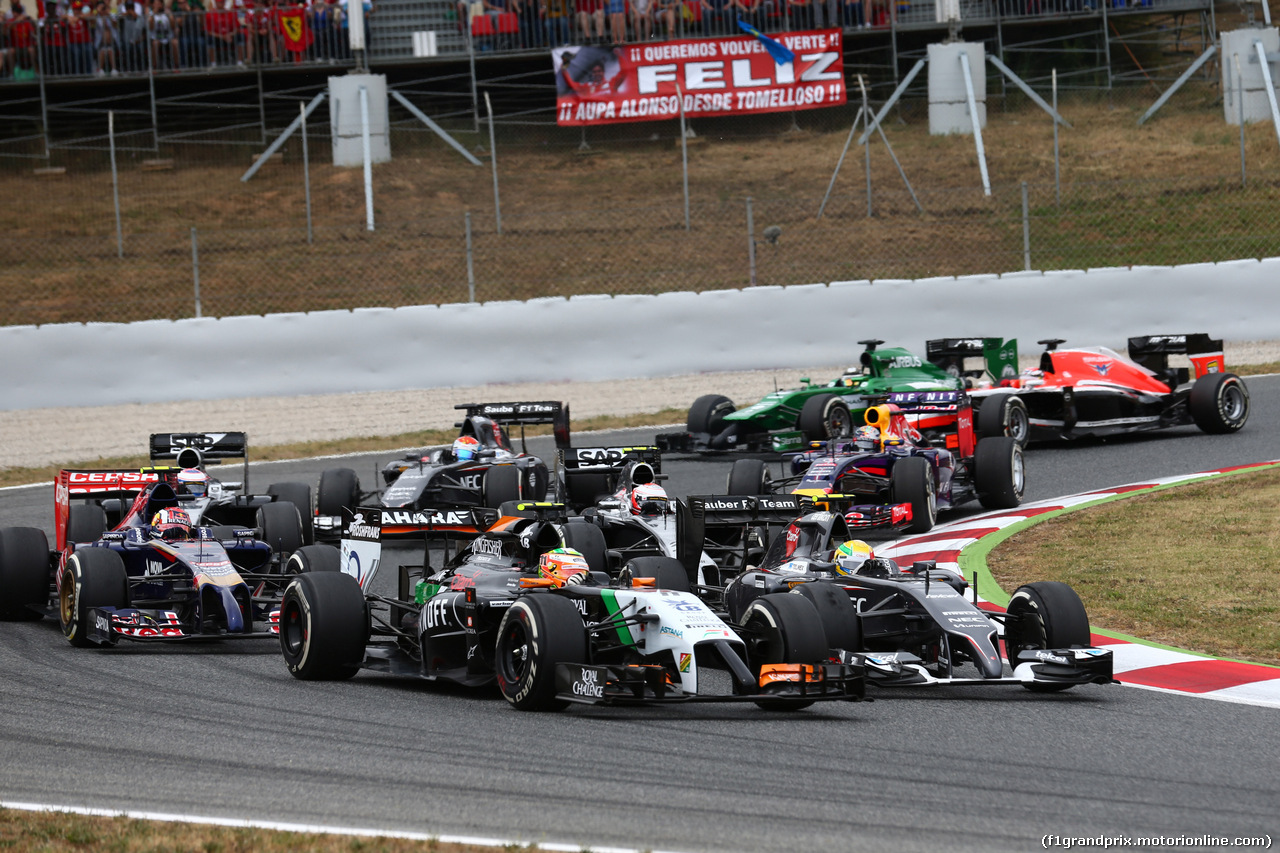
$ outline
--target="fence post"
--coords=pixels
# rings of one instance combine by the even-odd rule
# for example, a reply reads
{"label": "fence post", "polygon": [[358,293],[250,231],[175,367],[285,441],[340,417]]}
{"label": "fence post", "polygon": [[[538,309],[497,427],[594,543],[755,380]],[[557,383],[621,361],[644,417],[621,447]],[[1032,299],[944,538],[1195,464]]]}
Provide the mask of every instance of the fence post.
{"label": "fence post", "polygon": [[118,175],[114,135],[114,111],[109,111],[109,126],[108,130],[113,194],[113,202],[115,215],[118,258],[123,259],[122,224],[118,188]]}
{"label": "fence post", "polygon": [[488,119],[490,143],[490,154],[494,191],[496,228],[498,235],[502,235],[502,227],[498,172],[496,162],[496,140],[493,114],[489,94],[486,90],[484,94]]}
{"label": "fence post", "polygon": [[304,166],[304,189],[307,227],[307,241],[309,245],[313,243],[312,210],[309,177],[309,153],[307,135],[306,104],[300,101],[301,131],[302,147]]}
{"label": "fence post", "polygon": [[1233,54],[1236,73],[1236,82],[1238,114],[1240,133],[1240,150],[1242,185],[1242,189],[1246,187],[1247,179],[1245,138],[1245,127],[1243,101],[1242,76],[1239,58],[1239,54]]}
{"label": "fence post", "polygon": [[1028,185],[1024,180],[1021,184],[1023,239],[1024,265],[1024,270],[1031,270],[1031,259],[1029,215]]}
{"label": "fence post", "polygon": [[754,287],[757,283],[756,256],[754,234],[753,205],[752,197],[746,197],[746,213],[748,244],[749,272],[749,278],[750,286]]}
{"label": "fence post", "polygon": [[365,203],[366,209],[366,230],[372,233],[375,229],[374,218],[370,129],[369,122],[368,93],[366,87],[360,86],[359,95],[361,115],[361,125]]}
{"label": "fence post", "polygon": [[195,318],[202,318],[202,308],[200,290],[198,247],[197,229],[194,225],[191,229],[191,247],[192,253],[193,275]]}
{"label": "fence post", "polygon": [[1052,86],[1053,108],[1055,116],[1053,120],[1054,140],[1054,158],[1055,192],[1056,206],[1060,208],[1061,204],[1060,177],[1060,163],[1059,132],[1057,116],[1058,110],[1058,93],[1056,67],[1052,71]]}
{"label": "fence post", "polygon": [[471,218],[471,214],[468,210],[464,215],[465,229],[466,260],[469,297],[469,303],[475,303],[475,282],[473,258],[473,252]]}
{"label": "fence post", "polygon": [[689,197],[688,175],[687,138],[686,120],[681,87],[677,84],[676,88],[679,108],[679,119],[681,140],[682,160],[683,193],[684,197],[684,215],[686,232],[691,230]]}

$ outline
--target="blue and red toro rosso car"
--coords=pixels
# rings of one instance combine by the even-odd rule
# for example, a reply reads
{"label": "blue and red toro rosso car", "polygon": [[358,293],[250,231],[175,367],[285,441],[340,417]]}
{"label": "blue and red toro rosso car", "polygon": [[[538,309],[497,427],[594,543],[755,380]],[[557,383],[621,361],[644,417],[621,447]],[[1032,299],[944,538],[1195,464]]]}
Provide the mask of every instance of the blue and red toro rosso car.
{"label": "blue and red toro rosso car", "polygon": [[[807,496],[843,514],[849,527],[856,529],[887,528],[919,533],[932,529],[938,512],[976,499],[989,509],[1017,507],[1021,502],[1025,486],[1022,448],[1013,436],[995,435],[980,439],[975,436],[972,411],[967,395],[962,390],[890,394],[889,403],[871,406],[866,413],[867,426],[859,429],[853,438],[813,442],[809,450],[790,456],[791,475],[774,481],[761,459],[736,460],[729,475],[727,491],[733,495],[768,494],[783,490]],[[953,421],[953,430],[929,440],[916,425],[925,419],[936,421],[941,415]]]}
{"label": "blue and red toro rosso car", "polygon": [[[56,549],[49,549],[44,532],[37,528],[0,529],[0,615],[8,619],[57,614],[65,637],[74,645],[113,644],[119,639],[152,640],[271,637],[277,635],[278,605],[287,576],[307,568],[337,569],[336,558],[321,566],[312,561],[291,559],[286,565],[264,540],[260,528],[192,526],[182,503],[175,471],[63,470],[55,481]],[[76,510],[86,505],[108,509],[110,528],[87,541],[77,541]],[[72,497],[87,502],[72,504]]]}

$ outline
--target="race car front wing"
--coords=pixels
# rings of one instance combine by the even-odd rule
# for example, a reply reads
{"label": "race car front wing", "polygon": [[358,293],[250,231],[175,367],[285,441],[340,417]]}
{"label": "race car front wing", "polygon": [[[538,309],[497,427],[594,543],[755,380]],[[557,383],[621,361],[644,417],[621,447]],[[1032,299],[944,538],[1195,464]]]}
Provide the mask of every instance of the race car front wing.
{"label": "race car front wing", "polygon": [[997,678],[936,676],[927,669],[919,657],[906,652],[876,653],[840,653],[841,660],[860,663],[865,667],[868,682],[880,687],[901,687],[947,685],[1050,684],[1066,685],[1119,683],[1113,675],[1112,651],[1095,648],[1072,648],[1068,649],[1026,650],[1020,653],[1012,675]]}

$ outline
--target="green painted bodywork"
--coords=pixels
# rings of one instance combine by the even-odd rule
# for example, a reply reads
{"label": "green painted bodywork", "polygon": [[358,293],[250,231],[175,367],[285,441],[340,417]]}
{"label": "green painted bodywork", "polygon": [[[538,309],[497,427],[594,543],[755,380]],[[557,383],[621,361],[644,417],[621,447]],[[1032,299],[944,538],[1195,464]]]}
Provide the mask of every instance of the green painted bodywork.
{"label": "green painted bodywork", "polygon": [[[852,367],[844,375],[824,384],[816,384],[802,377],[802,386],[775,391],[754,404],[726,415],[725,422],[750,421],[753,431],[770,433],[773,450],[781,452],[803,449],[808,445],[796,426],[803,404],[811,397],[834,394],[843,398],[850,411],[854,428],[865,423],[865,412],[876,398],[895,392],[960,390],[964,388],[964,377],[952,374],[903,348],[893,347],[881,349],[869,349],[862,354],[860,365]],[[988,370],[997,377],[1006,373],[1005,364],[1012,364],[1016,372],[1016,341],[1004,342],[997,338],[983,339],[983,354]]]}

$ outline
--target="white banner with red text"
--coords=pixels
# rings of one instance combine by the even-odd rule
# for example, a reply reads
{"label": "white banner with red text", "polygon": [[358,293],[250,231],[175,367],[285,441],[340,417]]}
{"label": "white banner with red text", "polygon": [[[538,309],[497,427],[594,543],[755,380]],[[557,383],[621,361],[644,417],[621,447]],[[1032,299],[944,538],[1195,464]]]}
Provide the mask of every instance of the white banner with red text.
{"label": "white banner with red text", "polygon": [[846,103],[840,30],[785,32],[776,39],[796,54],[793,63],[777,63],[757,38],[750,36],[675,41],[618,47],[570,46],[551,51],[557,88],[557,125],[574,126],[673,119],[679,117],[681,97],[686,117],[741,115],[836,106]]}

